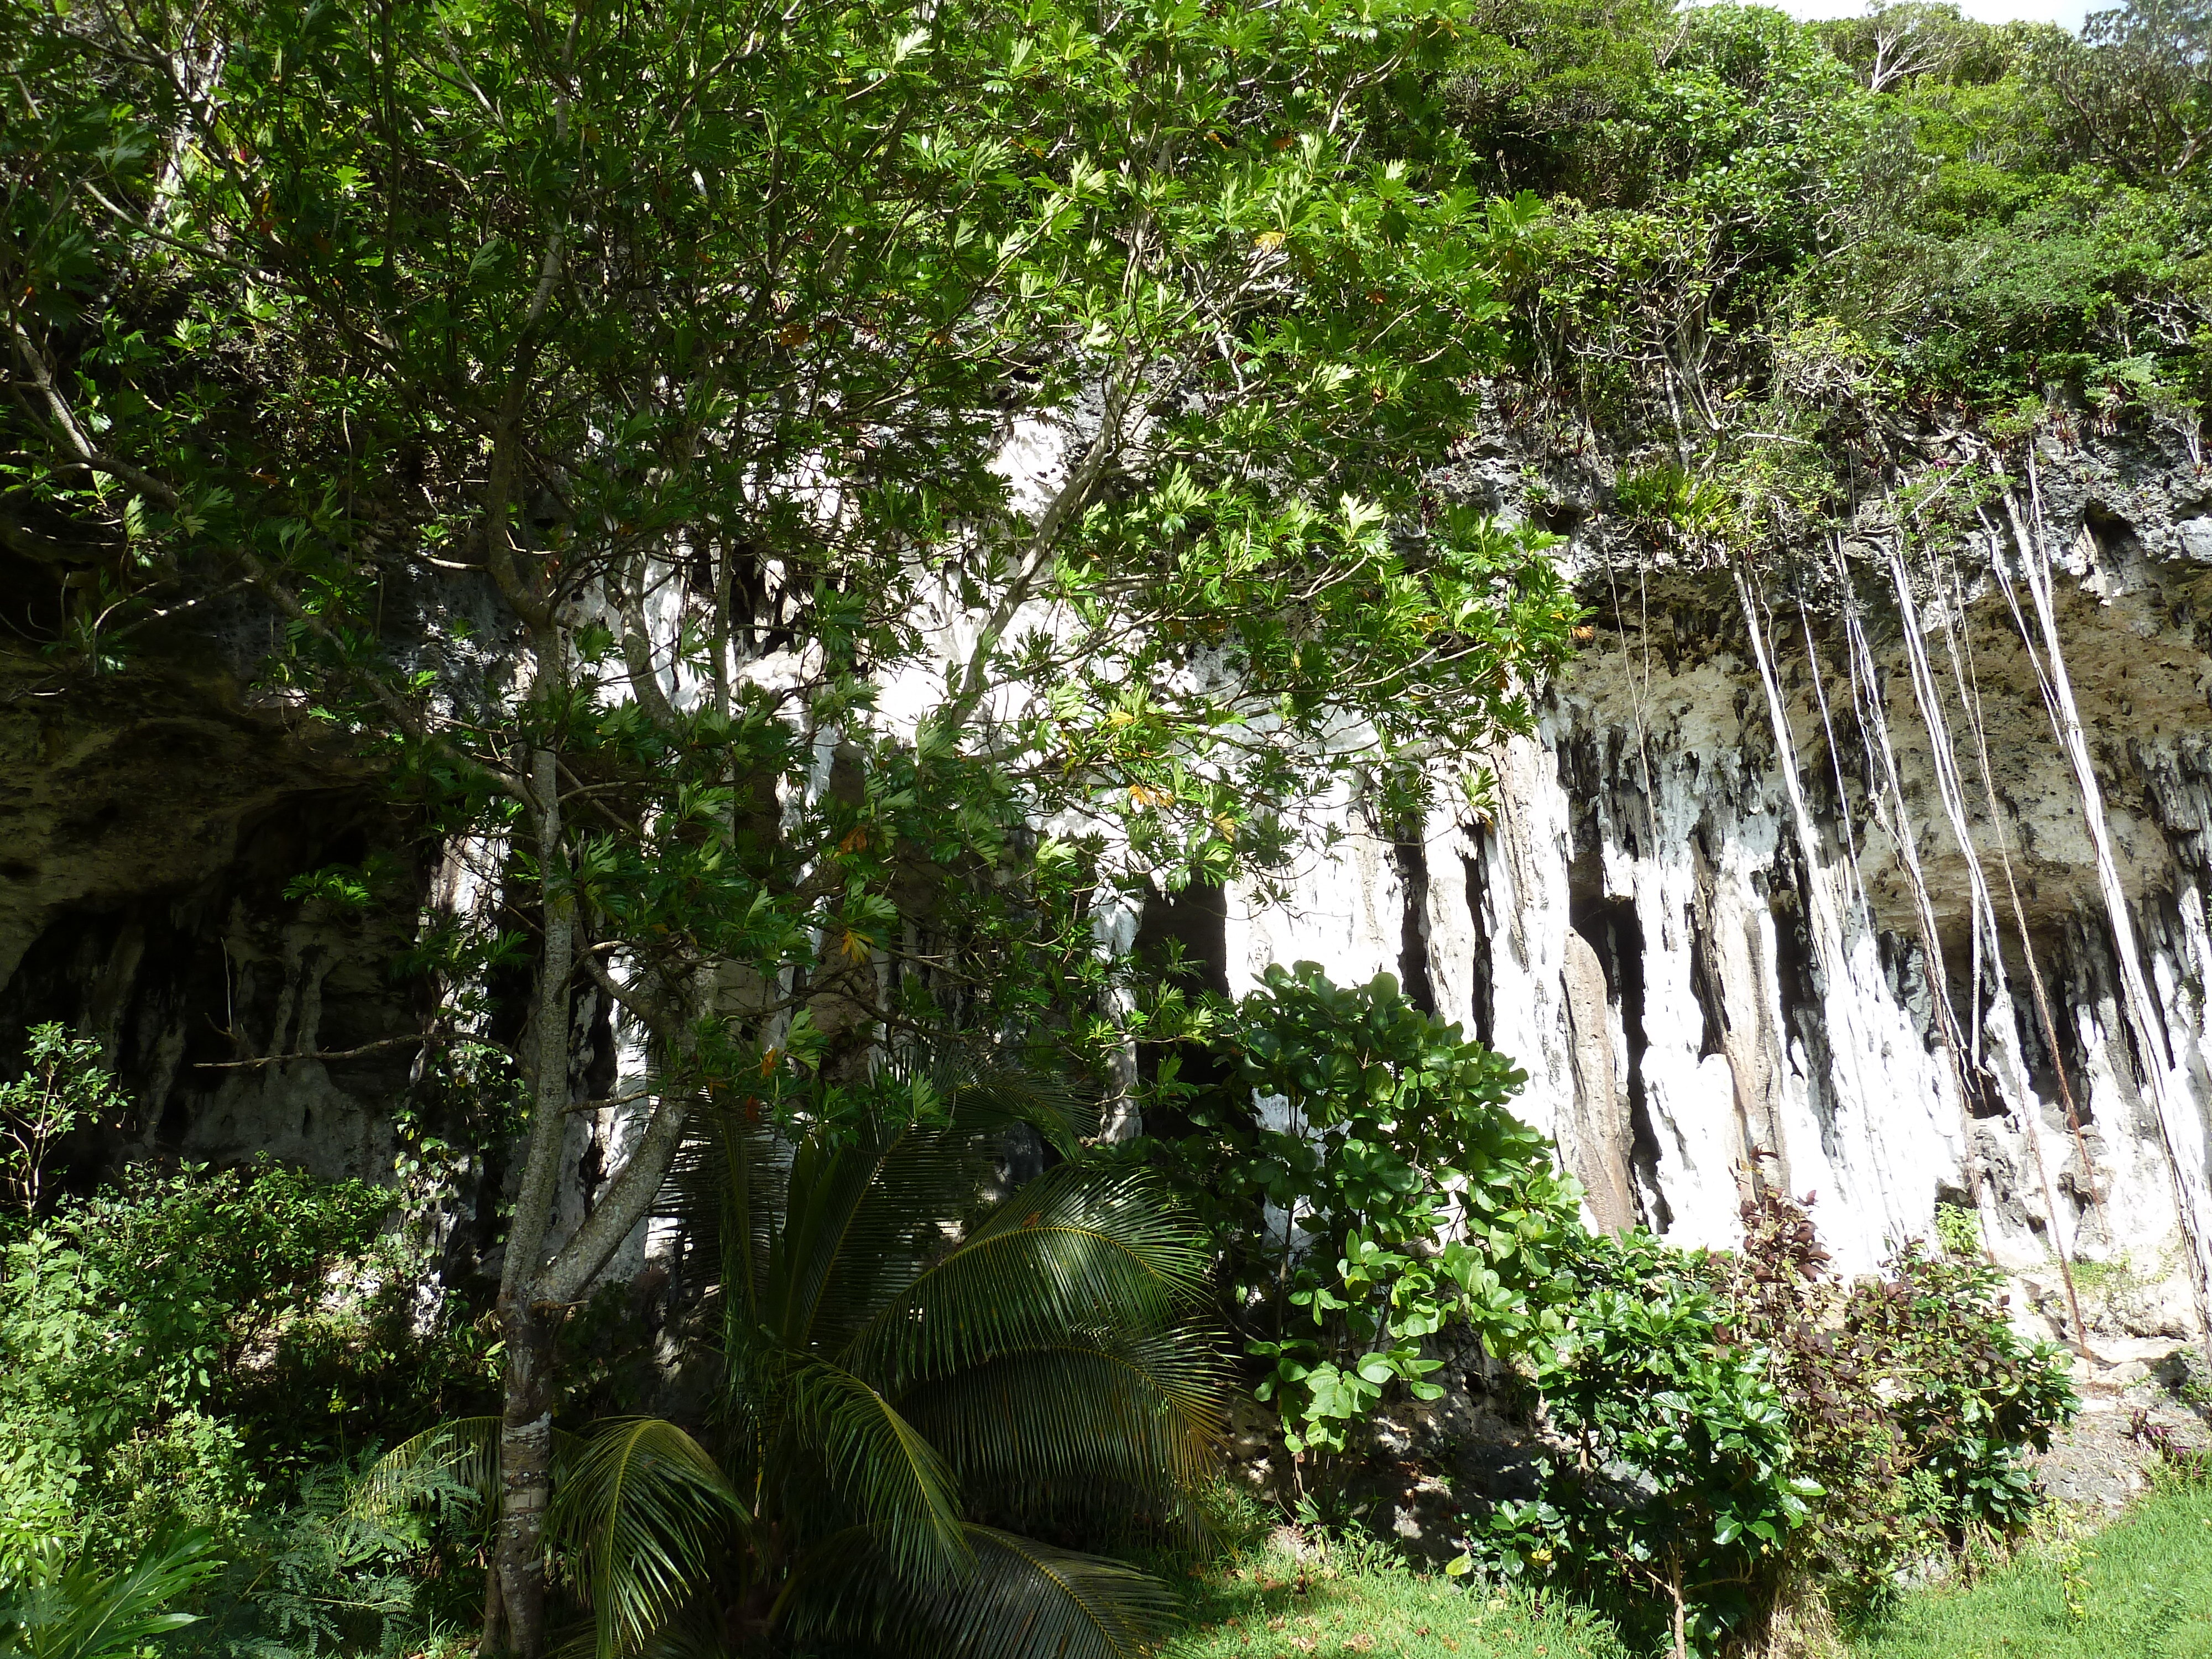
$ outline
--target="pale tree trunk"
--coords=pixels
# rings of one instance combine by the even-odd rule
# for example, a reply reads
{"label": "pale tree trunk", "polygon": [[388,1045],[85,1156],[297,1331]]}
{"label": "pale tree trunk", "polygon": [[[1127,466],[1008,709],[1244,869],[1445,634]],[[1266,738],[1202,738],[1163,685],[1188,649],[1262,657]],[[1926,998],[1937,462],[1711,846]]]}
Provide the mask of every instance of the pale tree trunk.
{"label": "pale tree trunk", "polygon": [[524,1173],[511,1223],[497,1312],[506,1350],[505,1395],[500,1434],[499,1516],[493,1545],[480,1655],[542,1659],[544,1651],[546,1521],[551,1494],[555,1379],[554,1342],[563,1309],[578,1299],[648,1212],[682,1141],[690,1103],[682,1082],[658,1095],[639,1142],[574,1234],[548,1260],[547,1242],[558,1182],[570,1090],[571,981],[579,966],[648,1030],[663,1052],[682,1060],[690,1057],[689,1027],[664,999],[635,984],[620,986],[587,949],[579,952],[575,901],[561,879],[562,839],[557,757],[544,750],[533,755],[529,784],[543,912],[543,950],[534,1015],[532,1119]]}
{"label": "pale tree trunk", "polygon": [[533,1103],[526,1163],[508,1236],[497,1314],[506,1351],[506,1389],[500,1437],[499,1515],[490,1565],[483,1652],[512,1651],[519,1659],[543,1659],[544,1521],[550,1494],[553,1310],[539,1305],[540,1261],[556,1187],[569,1089],[569,984],[574,967],[574,899],[560,884],[562,827],[557,757],[542,749],[532,757],[530,786],[539,874],[544,945],[535,1012]]}

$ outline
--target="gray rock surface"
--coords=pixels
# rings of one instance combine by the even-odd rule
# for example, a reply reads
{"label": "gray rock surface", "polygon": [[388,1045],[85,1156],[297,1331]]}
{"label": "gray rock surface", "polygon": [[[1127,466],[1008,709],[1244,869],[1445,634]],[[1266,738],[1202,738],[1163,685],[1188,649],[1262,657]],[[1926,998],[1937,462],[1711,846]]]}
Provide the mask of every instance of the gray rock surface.
{"label": "gray rock surface", "polygon": [[[1965,516],[1912,556],[1913,617],[1885,594],[1886,506],[1871,500],[1843,543],[1867,650],[1854,656],[1834,550],[1816,545],[1747,577],[1667,549],[1607,512],[1607,462],[1486,447],[1445,481],[1464,495],[1574,526],[1566,556],[1592,616],[1579,659],[1538,697],[1535,735],[1439,763],[1436,811],[1412,839],[1349,794],[1328,812],[1342,841],[1314,845],[1287,907],[1232,888],[1210,922],[1219,982],[1242,992],[1269,962],[1316,959],[1342,981],[1394,971],[1530,1073],[1520,1109],[1556,1139],[1603,1225],[1640,1220],[1687,1244],[1731,1243],[1741,1196],[1756,1185],[1817,1194],[1814,1215],[1846,1272],[1931,1229],[1939,1202],[1967,1207],[2046,1330],[2064,1319],[2062,1249],[2097,1335],[2174,1340],[2197,1331],[2192,1240],[2178,1194],[2212,1198],[2208,831],[2212,831],[2212,480],[2144,441],[2069,448],[2047,439],[2037,459],[2055,561],[2057,617],[2155,1030],[2131,1025],[2085,806],[1996,574],[2019,550]],[[257,622],[241,617],[205,647],[171,647],[112,680],[60,688],[34,653],[0,646],[0,1052],[33,1020],[59,1018],[100,1031],[143,1111],[105,1156],[155,1147],[216,1159],[266,1151],[331,1174],[385,1172],[414,1075],[404,1045],[423,992],[387,972],[402,940],[283,894],[300,871],[387,851],[433,908],[455,849],[421,846],[343,754],[313,742],[282,701],[248,690]],[[1942,800],[1941,740],[1915,696],[1908,629],[1933,666],[1972,852],[1996,906],[1995,946],[1975,925],[1974,872]],[[580,1115],[563,1214],[579,1216],[629,1129],[616,1109]],[[637,1063],[606,1020],[580,1021],[578,1088],[597,1090]],[[1453,786],[1462,766],[1480,763],[1497,775],[1496,807],[1478,814]],[[446,671],[487,680],[501,667],[482,650]],[[2047,987],[2055,1043],[2032,992]],[[1954,678],[1945,625],[1964,653]]]}

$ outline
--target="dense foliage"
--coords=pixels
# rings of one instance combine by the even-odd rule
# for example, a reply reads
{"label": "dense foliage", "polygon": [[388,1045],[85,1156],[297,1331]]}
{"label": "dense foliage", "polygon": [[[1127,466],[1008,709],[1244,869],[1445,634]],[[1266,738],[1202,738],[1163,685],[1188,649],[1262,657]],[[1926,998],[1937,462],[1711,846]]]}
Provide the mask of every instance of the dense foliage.
{"label": "dense foliage", "polygon": [[75,1202],[6,1239],[0,1289],[0,1407],[7,1525],[32,1537],[60,1537],[110,1549],[182,1523],[222,1529],[252,1507],[266,1486],[341,1452],[341,1436],[374,1431],[380,1405],[404,1422],[417,1385],[435,1390],[437,1378],[406,1376],[409,1287],[378,1309],[374,1289],[333,1288],[329,1276],[407,1267],[393,1251],[380,1264],[377,1238],[392,1205],[388,1193],[362,1182],[327,1186],[274,1165],[262,1170],[134,1176],[126,1186]]}
{"label": "dense foliage", "polygon": [[[353,1474],[368,1454],[443,1411],[465,1410],[490,1395],[495,1369],[483,1336],[425,1289],[425,1261],[403,1237],[385,1233],[392,1194],[368,1182],[320,1183],[285,1167],[132,1172],[120,1184],[13,1226],[0,1243],[0,1593],[25,1650],[60,1659],[100,1659],[173,1630],[171,1645],[227,1659],[357,1648],[396,1652],[453,1611],[425,1575],[441,1566],[433,1529],[456,1493],[425,1486],[419,1511],[382,1525],[349,1514]],[[77,1042],[72,1066],[39,1075],[42,1088],[77,1098],[113,1098],[115,1086]]]}
{"label": "dense foliage", "polygon": [[[1547,1148],[1505,1109],[1518,1074],[1382,981],[1352,990],[1279,968],[1239,1006],[1134,1019],[1118,927],[1147,881],[1274,882],[1308,806],[1348,790],[1387,825],[1418,818],[1440,765],[1528,722],[1526,688],[1563,659],[1579,617],[1540,523],[1500,525],[1457,499],[1441,470],[1501,418],[1568,462],[1607,449],[1604,505],[1635,547],[1741,561],[1820,529],[1944,431],[2142,430],[2199,459],[2212,315],[2212,16],[2192,0],[2136,0],[2071,35],[1901,3],[1832,22],[1656,0],[1298,0],[1263,7],[971,0],[909,9],[726,0],[456,0],[385,7],[0,0],[0,299],[9,331],[0,433],[0,598],[53,696],[269,639],[254,693],[387,782],[409,823],[474,864],[485,902],[424,920],[405,967],[432,988],[417,1087],[521,1142],[496,1307],[464,1306],[385,1225],[390,1194],[277,1170],[137,1170],[95,1193],[56,1180],[57,1149],[124,1109],[92,1034],[38,1027],[0,1097],[0,1590],[20,1632],[112,1604],[159,1635],[158,1588],[198,1595],[210,1651],[396,1650],[489,1600],[486,1643],[542,1659],[546,1590],[594,1607],[611,1649],[699,1612],[737,1635],[907,1620],[978,1644],[1041,1607],[1017,1524],[1081,1540],[1101,1504],[1188,1520],[1206,1362],[1184,1328],[1200,1257],[1300,1457],[1348,1457],[1379,1406],[1425,1394],[1449,1327],[1517,1364],[1561,1444],[1538,1498],[1487,1516],[1477,1552],[1494,1568],[1659,1607],[1678,1647],[1752,1629],[1793,1584],[1849,1602],[1927,1545],[2018,1528],[2033,1498],[2021,1459],[2070,1407],[2052,1360],[2012,1338],[1988,1272],[1907,1246],[1878,1281],[1833,1283],[1802,1213],[1757,1207],[1740,1259],[1583,1237]],[[583,1428],[592,1282],[692,1150],[755,1145],[776,1212],[724,1231],[722,1399],[711,1426]],[[1180,1043],[1143,1098],[1160,1139],[1097,1164],[1067,1135],[1012,1198],[896,1166],[919,1145],[975,1152],[952,1094],[874,1060],[921,1045],[1103,1075],[1134,1034]],[[1173,1259],[1158,1295],[1018,1274],[894,1338],[869,1318],[989,1243],[1022,1250],[1085,1205]],[[642,1130],[573,1231],[555,1227],[577,1009],[590,999],[643,1048]],[[415,1506],[355,1503],[362,1454],[477,1406],[498,1367],[505,1409],[470,1446],[499,1482],[491,1538],[467,1537],[461,1486],[427,1474]],[[729,1522],[643,1591],[575,1498],[632,1451],[673,1472],[670,1516]],[[426,896],[377,861],[295,874],[292,899],[413,920]],[[1122,1647],[1153,1629],[1156,1589],[1096,1561],[1087,1572]],[[1139,1164],[1173,1172],[1206,1237],[1163,1220]],[[490,1595],[452,1593],[483,1541]],[[1052,1320],[1091,1350],[1022,1347]],[[1577,513],[1531,478],[1537,520]],[[830,1239],[839,1203],[881,1224]]]}
{"label": "dense foliage", "polygon": [[[559,1578],[603,1656],[680,1648],[755,1652],[770,1640],[868,1651],[1111,1658],[1139,1654],[1174,1620],[1175,1599],[1159,1581],[1070,1544],[1200,1536],[1218,1435],[1223,1375],[1207,1317],[1206,1243],[1154,1178],[1123,1161],[1086,1155],[1080,1141],[1097,1124],[1064,1091],[1035,1076],[938,1064],[879,1072],[868,1111],[817,1113],[793,1139],[757,1111],[720,1114],[703,1127],[671,1186],[672,1211],[720,1255],[719,1329],[708,1342],[719,1403],[698,1436],[672,1422],[634,1415],[578,1425],[553,1460],[547,1534]],[[429,1471],[497,1491],[498,1420],[442,1425],[392,1452],[376,1480]],[[1060,1162],[1024,1181],[1007,1165],[1042,1148]]]}
{"label": "dense foliage", "polygon": [[[646,1212],[701,1095],[781,1067],[856,1066],[885,1035],[1083,1030],[1108,980],[1090,912],[1151,866],[1268,869],[1302,801],[1355,770],[1404,808],[1419,803],[1431,744],[1464,754],[1528,717],[1522,685],[1565,653],[1575,613],[1539,534],[1430,499],[1425,476],[1478,422],[1529,212],[1486,199],[1443,110],[1473,9],[1407,4],[1131,9],[983,3],[920,9],[463,0],[370,11],[237,3],[70,9],[9,0],[5,290],[18,394],[4,409],[10,550],[70,575],[36,616],[67,672],[112,672],[140,632],[240,588],[288,625],[269,674],[372,758],[438,830],[505,848],[496,910],[434,933],[432,965],[453,987],[528,963],[529,1038],[509,1049],[533,1097],[500,1297],[509,1432],[495,1602],[527,1659],[542,1652],[538,1490],[549,1473],[553,1326]],[[653,1054],[652,1121],[573,1237],[550,1233],[568,1091],[568,1007],[580,981],[619,1006]],[[463,1022],[450,1006],[424,1041],[441,1056]]]}
{"label": "dense foliage", "polygon": [[1472,78],[1459,100],[1473,153],[1494,158],[1495,178],[1545,196],[1535,259],[1510,283],[1522,415],[1571,454],[1597,441],[1634,458],[1621,480],[1625,505],[1689,529],[1704,550],[1783,550],[1867,495],[1893,486],[1935,434],[1976,429],[2002,443],[2046,418],[2058,430],[2147,431],[2200,459],[2212,298],[2212,210],[2202,154],[2212,83],[2212,19],[2201,6],[2149,0],[2095,15],[2079,39],[2051,26],[1976,23],[1945,4],[1876,3],[1862,17],[1802,25],[1765,8],[1715,4],[1668,14],[1637,0],[1549,0],[1509,11],[1511,52]]}
{"label": "dense foliage", "polygon": [[[1283,1414],[1293,1455],[1346,1450],[1348,1433],[1395,1388],[1425,1400],[1442,1392],[1425,1378],[1442,1366],[1427,1340],[1452,1326],[1465,1327],[1500,1355],[1522,1352],[1551,1300],[1560,1295],[1559,1255],[1577,1231],[1575,1187],[1554,1172],[1550,1146],[1504,1109],[1524,1076],[1502,1057],[1407,1002],[1388,975],[1363,988],[1337,988],[1309,963],[1267,970],[1262,985],[1237,1005],[1189,1021],[1185,1042],[1202,1047],[1218,1080],[1203,1087],[1181,1080],[1182,1056],[1170,1054],[1147,1099],[1154,1109],[1176,1108],[1193,1129],[1164,1151],[1212,1224],[1223,1261],[1223,1297],[1263,1369],[1256,1392]],[[1156,1018],[1156,1035],[1175,1028]]]}
{"label": "dense foliage", "polygon": [[2062,1354],[2012,1329],[1995,1271],[1984,1264],[1940,1261],[1907,1244],[1881,1275],[1848,1282],[1830,1279],[1806,1211],[1771,1196],[1745,1206],[1746,1242],[1740,1255],[1680,1251],[1641,1233],[1586,1242],[1559,1337],[1536,1353],[1529,1380],[1555,1439],[1536,1499],[1498,1504],[1476,1533],[1476,1553],[1510,1575],[1577,1584],[1634,1612],[1639,1598],[1668,1625],[1677,1654],[1759,1624],[1811,1595],[1846,1613],[1866,1607],[1913,1558],[1961,1542],[2017,1535],[2040,1501],[2023,1462],[2079,1409]]}

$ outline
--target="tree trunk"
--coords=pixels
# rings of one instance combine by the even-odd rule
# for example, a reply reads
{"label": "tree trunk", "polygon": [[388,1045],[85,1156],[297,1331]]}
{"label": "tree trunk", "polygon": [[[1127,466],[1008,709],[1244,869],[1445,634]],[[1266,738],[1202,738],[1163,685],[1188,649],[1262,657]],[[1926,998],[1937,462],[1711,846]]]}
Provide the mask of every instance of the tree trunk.
{"label": "tree trunk", "polygon": [[552,1445],[552,1350],[555,1323],[550,1311],[519,1297],[502,1297],[500,1313],[506,1348],[506,1394],[500,1444],[500,1517],[494,1541],[483,1644],[483,1659],[500,1650],[519,1659],[543,1659],[544,1649],[544,1523],[550,1488]]}
{"label": "tree trunk", "polygon": [[500,1439],[498,1516],[489,1578],[483,1656],[507,1651],[520,1659],[542,1659],[544,1645],[544,1522],[550,1493],[554,1310],[546,1307],[541,1283],[546,1232],[554,1201],[569,1090],[570,1017],[569,985],[573,969],[574,904],[559,882],[562,848],[556,758],[549,750],[532,756],[532,791],[534,798],[544,941],[535,1012],[534,1103],[525,1170],[510,1227],[497,1310],[505,1347],[505,1400]]}

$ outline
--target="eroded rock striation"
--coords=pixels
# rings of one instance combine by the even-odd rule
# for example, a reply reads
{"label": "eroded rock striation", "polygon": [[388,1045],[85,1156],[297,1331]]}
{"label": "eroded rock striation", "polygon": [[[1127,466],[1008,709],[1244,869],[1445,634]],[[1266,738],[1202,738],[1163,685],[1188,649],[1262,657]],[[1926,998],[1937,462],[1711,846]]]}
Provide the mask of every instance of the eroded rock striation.
{"label": "eroded rock striation", "polygon": [[[1437,806],[1422,826],[1379,823],[1356,799],[1340,803],[1334,847],[1315,842],[1284,907],[1234,889],[1173,919],[1172,930],[1240,992],[1272,961],[1317,960],[1341,981],[1386,972],[1528,1070],[1522,1109],[1556,1139],[1600,1224],[1644,1223],[1684,1243],[1726,1244],[1754,1187],[1807,1194],[1842,1267],[1869,1267],[1898,1240],[1931,1233],[1940,1204],[1967,1211],[2038,1310],[2063,1326],[2063,1254],[2089,1323],[2112,1342],[2194,1333],[2212,1196],[2208,832],[2212,807],[2212,476],[2176,453],[2044,438],[2035,454],[2036,496],[1996,497],[1905,544],[1892,501],[1870,501],[1849,533],[1769,569],[1698,556],[1607,511],[1601,479],[1560,513],[1591,634],[1573,668],[1539,695],[1536,732],[1440,768]],[[222,1161],[265,1151],[336,1176],[386,1170],[411,1065],[424,990],[389,971],[404,939],[285,890],[299,871],[386,851],[422,906],[453,905],[469,873],[392,816],[343,757],[316,746],[281,704],[243,691],[251,673],[234,641],[227,653],[56,696],[34,661],[12,659],[0,726],[0,1044],[45,1018],[100,1030],[143,1112],[106,1155],[156,1147]],[[1531,511],[1528,460],[1500,449],[1462,481],[1504,511]],[[580,1023],[579,1099],[608,1093],[617,1038],[599,1018]],[[623,1127],[580,1128],[574,1210]],[[1468,757],[1486,761],[1498,787],[1480,807],[1444,781]],[[2085,787],[2053,700],[2075,710],[2096,801]],[[2045,632],[2028,579],[2039,537],[2050,574]]]}
{"label": "eroded rock striation", "polygon": [[[1891,574],[1895,520],[1875,503],[1852,533],[1790,569],[1746,573],[1650,550],[1595,518],[1571,547],[1594,635],[1571,671],[1540,696],[1537,732],[1488,757],[1499,782],[1492,809],[1445,805],[1412,837],[1345,812],[1337,857],[1316,860],[1286,910],[1229,903],[1224,954],[1237,988],[1275,957],[1312,957],[1341,978],[1389,971],[1527,1068],[1522,1110],[1556,1138],[1601,1223],[1641,1221],[1686,1244],[1728,1244],[1754,1184],[1817,1197],[1814,1213],[1844,1268],[1866,1268],[1903,1238],[1932,1237],[1939,1204],[1978,1212],[1984,1237],[2057,1330],[2066,1322],[2059,1255],[2082,1262],[2076,1289],[2091,1328],[2118,1340],[2179,1338],[2197,1331],[2202,1212],[2212,1090],[2206,830],[2212,802],[2212,477],[2185,459],[2045,442],[2035,459],[2055,628],[2099,796],[2088,800],[2042,689],[2054,671],[2021,567],[2026,555],[2002,501],[1900,562],[1909,610]],[[2095,828],[2104,829],[2150,1018],[2135,1021],[2098,866]],[[1937,761],[1948,744],[1952,802]]]}

